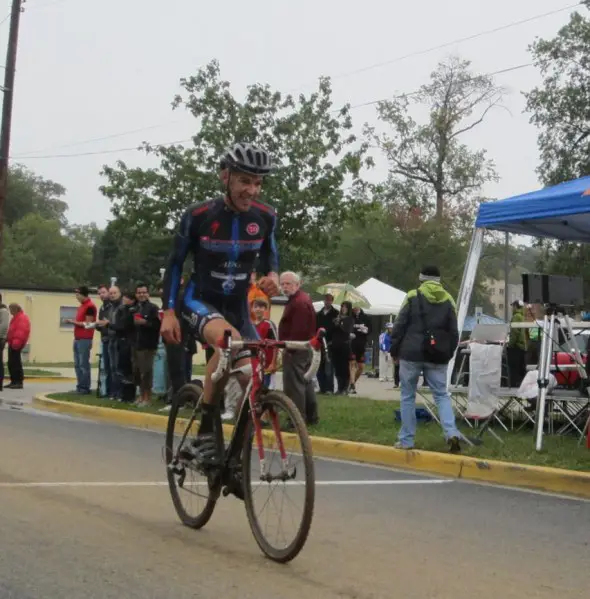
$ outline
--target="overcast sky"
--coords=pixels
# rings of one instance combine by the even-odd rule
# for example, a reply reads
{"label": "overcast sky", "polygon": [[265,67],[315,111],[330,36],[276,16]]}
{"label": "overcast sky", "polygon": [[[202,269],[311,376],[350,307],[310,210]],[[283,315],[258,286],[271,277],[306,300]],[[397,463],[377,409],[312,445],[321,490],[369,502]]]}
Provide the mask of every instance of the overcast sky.
{"label": "overcast sky", "polygon": [[[439,50],[356,73],[351,72],[463,37],[575,4],[566,0],[426,0],[415,2],[404,0],[299,0],[295,2],[276,0],[225,0],[221,2],[190,0],[27,0],[21,22],[15,96],[11,155],[17,161],[66,186],[70,222],[105,224],[110,217],[109,202],[99,192],[101,165],[121,159],[138,166],[152,165],[140,152],[123,150],[145,141],[157,143],[185,139],[194,134],[194,119],[178,111],[172,112],[170,104],[180,81],[213,58],[219,59],[223,78],[231,81],[235,94],[241,98],[246,85],[256,82],[267,83],[281,91],[311,91],[319,75],[334,76],[334,103],[358,104],[414,90],[426,81],[437,62],[453,53],[472,61],[474,70],[486,73],[530,62],[527,46],[538,36],[551,38],[568,19],[570,10]],[[486,188],[488,196],[504,197],[538,188],[536,131],[528,122],[521,91],[529,90],[540,80],[535,67],[498,75],[496,81],[510,90],[504,104],[509,110],[496,110],[468,141],[476,147],[486,148],[496,164],[501,181]],[[354,124],[360,130],[364,122],[376,122],[374,105],[353,109]],[[8,20],[0,26],[1,52],[5,52]],[[10,0],[0,0],[0,6],[8,15]],[[57,157],[63,154],[82,154],[74,157]]]}

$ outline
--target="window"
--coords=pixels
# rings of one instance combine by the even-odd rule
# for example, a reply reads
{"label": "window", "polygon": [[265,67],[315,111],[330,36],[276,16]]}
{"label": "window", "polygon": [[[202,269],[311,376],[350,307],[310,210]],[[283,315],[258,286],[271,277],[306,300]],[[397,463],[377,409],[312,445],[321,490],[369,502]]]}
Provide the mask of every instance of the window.
{"label": "window", "polygon": [[491,287],[489,291],[492,296],[495,295],[496,291],[494,287]]}
{"label": "window", "polygon": [[500,288],[499,290],[499,294],[502,296],[504,296],[505,289],[504,288]]}
{"label": "window", "polygon": [[59,313],[59,327],[63,329],[73,329],[73,325],[65,322],[66,320],[75,318],[77,311],[77,307],[69,306],[60,306]]}
{"label": "window", "polygon": [[498,309],[501,310],[505,309],[504,308],[504,304],[502,303],[501,303],[498,305]]}

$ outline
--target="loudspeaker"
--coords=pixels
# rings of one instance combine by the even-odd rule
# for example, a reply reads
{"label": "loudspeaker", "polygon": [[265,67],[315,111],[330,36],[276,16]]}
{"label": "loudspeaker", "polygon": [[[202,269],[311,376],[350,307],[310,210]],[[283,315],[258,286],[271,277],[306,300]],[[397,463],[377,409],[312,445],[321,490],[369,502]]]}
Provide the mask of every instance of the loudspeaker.
{"label": "loudspeaker", "polygon": [[579,306],[583,305],[583,279],[578,277],[570,277],[557,275],[537,274],[522,274],[523,292],[523,299],[525,303],[536,304],[549,304],[561,306]]}

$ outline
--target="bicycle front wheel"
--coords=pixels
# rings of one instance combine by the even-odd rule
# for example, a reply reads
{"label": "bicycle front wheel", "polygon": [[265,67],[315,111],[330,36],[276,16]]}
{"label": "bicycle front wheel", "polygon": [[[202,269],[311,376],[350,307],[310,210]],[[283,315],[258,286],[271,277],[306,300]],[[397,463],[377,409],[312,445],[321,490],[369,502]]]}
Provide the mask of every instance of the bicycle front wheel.
{"label": "bicycle front wheel", "polygon": [[[311,442],[303,418],[292,400],[282,393],[270,391],[259,399],[264,426],[262,451],[258,447],[251,414],[247,429],[242,460],[245,506],[250,526],[257,543],[265,555],[276,562],[285,563],[296,557],[303,547],[308,537],[313,516],[315,493],[315,478]],[[271,511],[281,511],[278,517],[278,524],[274,525]],[[288,514],[284,522],[281,515],[284,509]],[[295,498],[286,497],[287,493]],[[292,533],[287,532],[292,527]]]}
{"label": "bicycle front wheel", "polygon": [[186,526],[197,529],[203,527],[210,519],[215,507],[220,490],[220,481],[211,473],[204,472],[194,461],[187,461],[181,457],[181,449],[189,444],[196,434],[197,418],[202,390],[198,386],[191,384],[186,384],[178,392],[173,400],[169,416],[166,435],[165,455],[168,482],[173,504],[180,519]]}

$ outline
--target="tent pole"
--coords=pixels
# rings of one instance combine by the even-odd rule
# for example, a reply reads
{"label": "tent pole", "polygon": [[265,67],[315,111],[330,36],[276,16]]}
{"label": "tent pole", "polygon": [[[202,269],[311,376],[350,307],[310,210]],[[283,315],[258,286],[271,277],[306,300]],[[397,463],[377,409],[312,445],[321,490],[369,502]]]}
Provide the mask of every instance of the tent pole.
{"label": "tent pole", "polygon": [[[457,300],[457,319],[459,335],[460,340],[462,333],[470,302],[483,246],[483,242],[485,229],[478,228],[474,230],[469,250],[465,264],[463,276]],[[456,357],[456,350],[449,364],[447,379],[450,384]]]}
{"label": "tent pole", "polygon": [[505,283],[504,288],[504,319],[507,324],[509,321],[509,305],[510,301],[509,292],[509,278],[510,274],[509,251],[509,240],[510,236],[508,232],[506,232],[505,235],[504,276]]}

